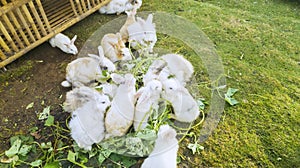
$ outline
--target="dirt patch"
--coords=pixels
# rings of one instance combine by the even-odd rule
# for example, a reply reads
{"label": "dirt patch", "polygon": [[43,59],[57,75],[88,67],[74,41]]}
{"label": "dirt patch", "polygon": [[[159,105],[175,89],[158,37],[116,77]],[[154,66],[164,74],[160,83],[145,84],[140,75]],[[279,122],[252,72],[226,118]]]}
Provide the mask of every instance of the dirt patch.
{"label": "dirt patch", "polygon": [[[9,148],[9,137],[20,134],[28,134],[30,129],[31,128],[40,124],[37,118],[37,113],[41,112],[46,106],[51,106],[51,115],[57,115],[63,112],[60,104],[63,104],[65,92],[69,90],[60,86],[60,84],[64,79],[65,75],[65,67],[70,61],[76,58],[76,56],[69,55],[62,52],[57,48],[53,48],[46,42],[28,53],[13,63],[7,66],[8,71],[1,73],[0,98],[1,96],[0,109],[1,122],[0,125],[0,151],[2,152]],[[33,108],[26,109],[27,105],[34,102]]]}

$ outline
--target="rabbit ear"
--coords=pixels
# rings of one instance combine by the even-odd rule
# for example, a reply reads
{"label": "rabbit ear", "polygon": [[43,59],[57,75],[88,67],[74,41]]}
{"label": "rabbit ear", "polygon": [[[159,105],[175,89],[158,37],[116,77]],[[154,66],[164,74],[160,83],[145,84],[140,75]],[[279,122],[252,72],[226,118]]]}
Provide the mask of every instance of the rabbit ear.
{"label": "rabbit ear", "polygon": [[149,14],[147,19],[146,22],[146,23],[151,24],[153,20],[153,14]]}
{"label": "rabbit ear", "polygon": [[98,53],[100,57],[104,56],[104,51],[102,46],[98,46]]}
{"label": "rabbit ear", "polygon": [[114,73],[110,75],[112,80],[113,81],[117,84],[122,84],[120,83],[124,82],[124,77],[123,77],[119,74]]}
{"label": "rabbit ear", "polygon": [[77,35],[76,35],[72,38],[71,43],[71,44],[75,44],[74,43],[77,38]]}
{"label": "rabbit ear", "polygon": [[139,24],[140,22],[140,25],[144,25],[145,24],[145,20],[141,19],[143,18],[137,17],[137,19],[136,19]]}
{"label": "rabbit ear", "polygon": [[135,99],[139,98],[141,96],[145,89],[145,87],[141,87],[136,93],[134,97],[135,97]]}

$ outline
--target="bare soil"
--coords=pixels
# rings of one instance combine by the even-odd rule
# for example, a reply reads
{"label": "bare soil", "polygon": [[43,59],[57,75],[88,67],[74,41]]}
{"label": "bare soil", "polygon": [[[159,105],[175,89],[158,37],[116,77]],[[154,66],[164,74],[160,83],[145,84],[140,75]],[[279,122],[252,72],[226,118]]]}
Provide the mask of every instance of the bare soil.
{"label": "bare soil", "polygon": [[[76,58],[75,56],[64,53],[57,48],[52,48],[47,41],[45,43],[36,48],[6,67],[9,70],[1,72],[0,85],[0,95],[1,99],[0,104],[0,116],[1,120],[0,127],[0,151],[1,153],[9,148],[9,138],[15,135],[22,134],[28,134],[30,129],[34,127],[42,127],[42,122],[38,120],[37,115],[38,113],[42,112],[45,107],[51,106],[51,114],[56,116],[56,120],[66,120],[66,115],[63,111],[60,105],[63,103],[65,94],[68,89],[61,86],[60,83],[64,80],[65,74],[65,67],[70,61]],[[26,109],[27,105],[34,102],[34,107]]]}

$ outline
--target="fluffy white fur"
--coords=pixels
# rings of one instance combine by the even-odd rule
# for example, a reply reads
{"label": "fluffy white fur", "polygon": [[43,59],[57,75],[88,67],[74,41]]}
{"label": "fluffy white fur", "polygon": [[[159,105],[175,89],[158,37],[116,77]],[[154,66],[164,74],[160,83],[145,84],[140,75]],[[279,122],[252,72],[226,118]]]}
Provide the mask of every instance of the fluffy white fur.
{"label": "fluffy white fur", "polygon": [[69,126],[71,130],[71,137],[75,140],[79,147],[84,149],[87,150],[91,150],[92,146],[92,144],[97,143],[98,143],[105,137],[104,118],[104,114],[106,109],[110,104],[110,102],[108,96],[104,95],[100,94],[97,99],[93,101],[89,101],[85,103],[80,107],[75,110],[72,114],[72,117],[69,123]]}
{"label": "fluffy white fur", "polygon": [[194,69],[191,63],[187,60],[181,55],[177,54],[167,54],[160,57],[167,62],[167,66],[171,74],[174,74],[179,81],[184,87],[187,81],[188,82],[191,78],[194,72]]}
{"label": "fluffy white fur", "polygon": [[148,83],[145,87],[140,88],[137,92],[136,97],[138,97],[137,103],[135,108],[134,121],[134,127],[135,131],[141,130],[145,128],[147,125],[148,119],[151,114],[151,108],[158,110],[158,101],[160,97],[160,94],[162,90],[162,85],[160,81],[156,80],[153,80],[149,82]]}
{"label": "fluffy white fur", "polygon": [[179,147],[177,138],[176,137],[177,134],[175,130],[168,125],[163,125],[159,128],[158,135],[158,136],[155,142],[154,150],[151,153],[144,161],[141,167],[142,168],[176,168],[177,163],[176,158],[177,160],[177,152]]}
{"label": "fluffy white fur", "polygon": [[170,102],[171,102],[173,108],[175,113],[174,118],[175,119],[182,122],[192,122],[197,119],[200,113],[199,108],[196,101],[195,100],[186,88],[184,88],[176,78],[172,78],[165,80],[163,83],[163,87],[164,91],[162,93],[162,97]]}
{"label": "fluffy white fur", "polygon": [[[167,64],[164,60],[158,59],[156,61],[155,59],[149,67],[146,73],[143,77],[143,81],[144,85],[147,85],[148,82],[153,80],[156,79],[154,80],[159,80],[163,81],[164,80],[160,80],[162,79],[160,78],[167,79],[167,77],[160,77],[161,73],[162,75],[161,71],[165,68]],[[167,75],[169,75],[168,73]]]}
{"label": "fluffy white fur", "polygon": [[153,21],[153,15],[151,14],[149,14],[146,21],[139,17],[137,17],[136,22],[128,26],[127,31],[128,29],[129,37],[129,41],[132,47],[140,52],[142,51],[151,52],[149,53],[153,52],[153,50],[154,46],[157,41],[157,39],[155,25],[152,21]]}
{"label": "fluffy white fur", "polygon": [[133,123],[134,115],[134,105],[135,103],[134,96],[136,93],[135,84],[136,80],[132,74],[126,74],[124,77],[118,74],[112,74],[111,76],[113,81],[119,85],[116,92],[111,104],[111,106],[106,115],[105,121],[105,125],[107,133],[106,139],[112,136],[121,136],[125,135],[132,124]]}
{"label": "fluffy white fur", "polygon": [[94,57],[82,57],[75,60],[74,60],[70,63],[68,65],[66,69],[66,81],[62,82],[61,85],[65,87],[74,86],[74,87],[87,86],[94,84],[94,82],[102,77],[102,71],[101,71],[99,59],[98,59]]}
{"label": "fluffy white fur", "polygon": [[72,39],[71,41],[70,38],[65,35],[61,33],[59,33],[53,37],[49,40],[49,44],[50,43],[52,47],[56,47],[60,48],[63,52],[70,54],[76,55],[78,52],[77,48],[74,43],[77,37],[77,35],[75,35]]}
{"label": "fluffy white fur", "polygon": [[84,86],[80,86],[82,87],[75,88],[67,93],[66,95],[66,99],[63,106],[65,111],[69,112],[73,112],[74,111],[78,108],[82,106],[86,103],[90,101],[96,101],[100,99],[101,99],[101,94],[100,96],[99,92],[94,89]]}

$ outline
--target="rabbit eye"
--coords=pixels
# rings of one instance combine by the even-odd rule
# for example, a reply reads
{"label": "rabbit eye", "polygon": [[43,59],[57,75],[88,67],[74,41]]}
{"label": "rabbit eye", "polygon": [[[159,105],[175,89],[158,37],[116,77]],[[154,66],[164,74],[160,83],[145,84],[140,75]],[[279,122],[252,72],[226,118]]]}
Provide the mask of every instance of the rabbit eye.
{"label": "rabbit eye", "polygon": [[104,68],[103,66],[103,70],[107,70],[109,68],[105,66]]}
{"label": "rabbit eye", "polygon": [[171,87],[168,88],[171,90],[173,90],[173,88]]}
{"label": "rabbit eye", "polygon": [[104,104],[107,102],[103,101],[100,103]]}

